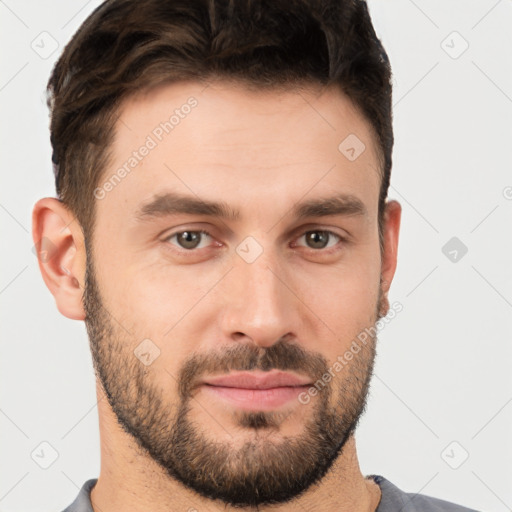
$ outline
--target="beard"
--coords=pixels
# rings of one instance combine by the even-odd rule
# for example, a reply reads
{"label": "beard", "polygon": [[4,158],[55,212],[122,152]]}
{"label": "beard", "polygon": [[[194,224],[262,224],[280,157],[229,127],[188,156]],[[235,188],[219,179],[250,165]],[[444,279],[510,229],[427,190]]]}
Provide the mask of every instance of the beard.
{"label": "beard", "polygon": [[[221,442],[208,434],[207,428],[190,420],[190,411],[195,402],[194,391],[202,377],[231,371],[272,370],[295,371],[310,376],[315,383],[329,372],[329,363],[321,353],[307,351],[283,338],[267,348],[251,344],[237,344],[218,351],[192,355],[184,361],[175,377],[177,402],[168,401],[168,394],[156,384],[147,368],[133,354],[134,339],[108,312],[104,306],[95,276],[91,255],[88,249],[84,296],[85,320],[91,348],[94,369],[119,424],[136,442],[143,452],[148,455],[173,479],[204,497],[238,507],[251,507],[289,502],[300,495],[324,476],[335,462],[353,432],[366,408],[367,397],[374,364],[376,335],[371,338],[341,372],[320,390],[304,412],[304,428],[299,436],[279,435],[280,425],[288,415],[282,411],[235,411],[231,414],[238,433],[242,429],[251,434],[250,439],[238,445],[233,442]],[[383,303],[381,287],[374,319],[380,318]],[[297,414],[297,406],[291,412]]]}

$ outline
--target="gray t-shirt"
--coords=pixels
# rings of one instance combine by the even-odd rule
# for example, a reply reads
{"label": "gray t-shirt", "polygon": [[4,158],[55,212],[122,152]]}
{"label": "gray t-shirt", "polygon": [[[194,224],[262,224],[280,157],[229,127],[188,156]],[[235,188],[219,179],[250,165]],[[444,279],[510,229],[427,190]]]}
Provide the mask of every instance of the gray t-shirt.
{"label": "gray t-shirt", "polygon": [[[403,492],[390,482],[380,475],[370,475],[366,478],[371,478],[379,485],[382,495],[376,512],[477,512],[476,510],[468,508],[428,496],[412,493]],[[63,512],[94,512],[90,500],[90,492],[98,479],[90,479],[84,483],[78,495],[72,504],[67,507]]]}

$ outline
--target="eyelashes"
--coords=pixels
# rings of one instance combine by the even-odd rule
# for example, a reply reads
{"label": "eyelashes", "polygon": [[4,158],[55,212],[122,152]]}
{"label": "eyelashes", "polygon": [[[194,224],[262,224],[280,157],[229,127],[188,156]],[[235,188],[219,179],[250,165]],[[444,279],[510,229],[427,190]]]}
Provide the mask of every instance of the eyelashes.
{"label": "eyelashes", "polygon": [[183,246],[179,247],[180,249],[188,252],[199,248],[195,245],[197,241],[201,242],[201,238],[203,237],[213,238],[211,234],[205,230],[183,230],[170,235],[166,237],[164,241],[169,242],[173,239],[181,240],[185,242],[185,244],[190,244],[190,247]]}
{"label": "eyelashes", "polygon": [[[312,229],[302,233],[301,235],[297,237],[293,243],[293,247],[304,247],[309,251],[316,253],[331,253],[339,249],[339,245],[348,242],[345,238],[331,230],[323,229]],[[208,240],[214,240],[214,238],[208,231],[201,229],[183,230],[175,232],[167,236],[163,241],[167,244],[174,247],[170,250],[175,250],[184,253],[193,253],[211,246],[203,243]],[[305,244],[298,244],[297,241],[305,238]],[[317,244],[317,248],[306,245],[310,243]],[[222,246],[220,242],[216,242],[217,246]]]}

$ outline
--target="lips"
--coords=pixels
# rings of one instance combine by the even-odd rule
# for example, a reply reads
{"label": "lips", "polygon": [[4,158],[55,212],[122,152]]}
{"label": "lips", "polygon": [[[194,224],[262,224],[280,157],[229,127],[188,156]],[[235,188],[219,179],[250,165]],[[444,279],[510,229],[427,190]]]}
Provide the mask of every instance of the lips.
{"label": "lips", "polygon": [[235,372],[224,375],[205,378],[200,384],[199,388],[211,400],[225,404],[240,410],[253,411],[271,411],[289,405],[298,406],[299,402],[297,398],[302,393],[311,385],[311,379],[297,374],[275,370],[268,372],[257,371],[243,372]]}
{"label": "lips", "polygon": [[204,379],[202,383],[209,386],[214,386],[228,388],[248,389],[261,390],[285,387],[299,387],[311,385],[311,379],[287,372],[273,370],[269,372],[254,371],[248,372],[237,372],[226,375],[212,377]]}

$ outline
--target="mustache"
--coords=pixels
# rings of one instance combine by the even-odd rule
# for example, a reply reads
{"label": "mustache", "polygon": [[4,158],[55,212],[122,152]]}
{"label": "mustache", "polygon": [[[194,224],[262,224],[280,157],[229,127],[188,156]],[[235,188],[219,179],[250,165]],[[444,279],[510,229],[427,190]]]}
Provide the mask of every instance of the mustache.
{"label": "mustache", "polygon": [[308,352],[296,344],[284,340],[280,340],[269,347],[261,347],[250,344],[241,344],[218,351],[208,353],[194,354],[188,358],[181,368],[178,379],[178,391],[182,400],[188,398],[204,376],[229,373],[231,371],[250,371],[254,370],[269,371],[275,369],[283,371],[294,371],[309,376],[314,381],[320,379],[328,370],[328,363],[326,358],[318,352]]}

